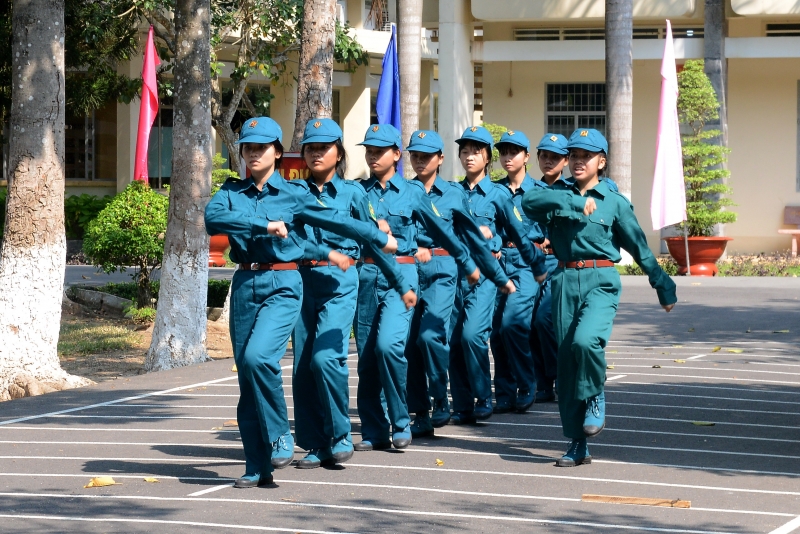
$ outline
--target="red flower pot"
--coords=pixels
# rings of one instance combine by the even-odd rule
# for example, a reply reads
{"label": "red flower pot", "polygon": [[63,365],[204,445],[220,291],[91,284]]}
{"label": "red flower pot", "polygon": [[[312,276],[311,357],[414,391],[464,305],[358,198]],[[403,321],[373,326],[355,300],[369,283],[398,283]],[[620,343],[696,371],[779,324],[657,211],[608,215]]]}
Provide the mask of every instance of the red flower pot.
{"label": "red flower pot", "polygon": [[[723,254],[728,241],[732,240],[732,237],[714,236],[710,237],[689,237],[688,242],[691,276],[714,276],[719,273],[716,263]],[[687,274],[686,259],[686,251],[684,237],[664,237],[670,254],[679,266],[678,274],[683,275]]]}
{"label": "red flower pot", "polygon": [[227,235],[223,234],[210,236],[209,255],[209,267],[224,267],[226,263],[224,256],[225,251],[229,248],[229,240]]}

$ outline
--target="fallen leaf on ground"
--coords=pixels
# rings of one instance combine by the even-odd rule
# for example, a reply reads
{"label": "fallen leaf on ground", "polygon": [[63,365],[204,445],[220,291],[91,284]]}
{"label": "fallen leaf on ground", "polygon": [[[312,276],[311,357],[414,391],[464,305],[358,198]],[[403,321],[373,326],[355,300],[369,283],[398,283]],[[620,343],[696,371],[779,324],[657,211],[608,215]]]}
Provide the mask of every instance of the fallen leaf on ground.
{"label": "fallen leaf on ground", "polygon": [[232,367],[231,371],[234,372],[238,372],[238,369],[235,363]]}
{"label": "fallen leaf on ground", "polygon": [[742,349],[727,349],[727,352],[732,353],[739,354],[744,352],[744,350]]}
{"label": "fallen leaf on ground", "polygon": [[787,333],[791,332],[787,329],[783,329],[785,330],[776,330],[772,332],[774,333]]}
{"label": "fallen leaf on ground", "polygon": [[746,333],[751,333],[751,329],[748,328],[745,332]]}
{"label": "fallen leaf on ground", "polygon": [[716,346],[710,351],[713,353],[719,352],[721,349],[721,347],[720,346]]}
{"label": "fallen leaf on ground", "polygon": [[294,499],[284,498],[281,498],[282,501],[291,502],[298,502]]}
{"label": "fallen leaf on ground", "polygon": [[702,284],[698,282],[694,282],[696,283],[692,283],[691,285],[696,286],[698,286]]}
{"label": "fallen leaf on ground", "polygon": [[644,350],[653,350],[653,348],[644,348]]}
{"label": "fallen leaf on ground", "polygon": [[445,464],[444,463],[442,460],[436,458],[435,463],[437,466],[441,466]]}
{"label": "fallen leaf on ground", "polygon": [[150,483],[159,483],[159,481],[157,478],[151,477],[144,477],[144,481]]}
{"label": "fallen leaf on ground", "polygon": [[695,328],[691,328],[687,330],[689,331],[687,332],[695,332]]}
{"label": "fallen leaf on ground", "polygon": [[102,487],[119,484],[110,476],[101,476],[99,477],[95,477],[90,479],[89,483],[84,486],[84,488]]}
{"label": "fallen leaf on ground", "polygon": [[661,352],[661,354],[665,355],[669,355],[671,353],[667,352]]}
{"label": "fallen leaf on ground", "polygon": [[653,365],[652,368],[661,368],[661,366],[659,365]]}
{"label": "fallen leaf on ground", "polygon": [[676,363],[686,363],[686,360],[681,359],[677,359],[673,361]]}
{"label": "fallen leaf on ground", "polygon": [[715,423],[713,422],[697,421],[695,421],[691,424],[698,426],[715,426]]}
{"label": "fallen leaf on ground", "polygon": [[681,348],[684,346],[682,345],[673,345],[673,348]]}
{"label": "fallen leaf on ground", "polygon": [[613,369],[616,367],[613,365],[607,365],[607,369]]}
{"label": "fallen leaf on ground", "polygon": [[606,353],[617,353],[619,352],[615,350],[613,351],[606,351]]}
{"label": "fallen leaf on ground", "polygon": [[238,421],[236,420],[228,420],[223,423],[223,427],[238,427]]}
{"label": "fallen leaf on ground", "polygon": [[212,427],[212,430],[221,430],[224,428],[222,427]]}

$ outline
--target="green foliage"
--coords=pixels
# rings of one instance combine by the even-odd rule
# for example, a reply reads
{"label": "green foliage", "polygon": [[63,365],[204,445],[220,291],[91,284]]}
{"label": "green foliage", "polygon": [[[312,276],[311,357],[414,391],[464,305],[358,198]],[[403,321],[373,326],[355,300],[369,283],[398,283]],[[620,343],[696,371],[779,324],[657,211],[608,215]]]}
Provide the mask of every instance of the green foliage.
{"label": "green foliage", "polygon": [[[116,72],[117,63],[129,60],[136,51],[138,27],[134,13],[124,13],[130,8],[130,0],[65,0],[65,89],[67,113],[82,117],[112,101],[130,102],[141,86],[141,80],[133,80]],[[11,60],[12,2],[0,2],[0,124],[7,122],[11,101]]]}
{"label": "green foliage", "polygon": [[336,23],[336,31],[334,57],[335,62],[344,65],[347,72],[355,72],[359,66],[368,66],[369,62],[369,53],[348,33],[351,29],[347,21],[343,27],[337,20]]}
{"label": "green foliage", "polygon": [[[490,171],[490,177],[493,182],[502,179],[507,175],[506,171],[501,168],[494,169],[494,165],[499,165],[499,159],[500,157],[499,152],[496,147],[493,147],[492,152],[492,167]],[[503,134],[509,129],[504,126],[490,123],[483,123],[482,126],[486,128],[491,134],[495,144],[499,141]]]}
{"label": "green foliage", "polygon": [[69,239],[82,239],[88,225],[108,204],[111,201],[112,197],[108,195],[100,197],[84,194],[67,197],[64,204],[65,210],[65,223],[66,237]]}
{"label": "green foliage", "polygon": [[230,280],[208,280],[207,307],[223,307],[230,287]]}
{"label": "green foliage", "polygon": [[[138,284],[130,282],[124,282],[122,283],[110,283],[100,286],[83,286],[83,288],[106,293],[130,300],[136,300],[138,293]],[[230,284],[230,280],[208,280],[207,307],[223,307],[229,290]],[[150,288],[151,293],[157,301],[160,288],[160,281],[150,281]]]}
{"label": "green foliage", "polygon": [[212,159],[212,184],[211,195],[213,196],[221,187],[228,178],[239,178],[239,174],[229,169],[221,168],[227,160],[220,153],[216,153]]}
{"label": "green foliage", "polygon": [[[662,269],[670,276],[678,276],[678,266],[672,257],[658,257],[657,260]],[[642,276],[646,273],[635,263],[628,265],[615,265],[621,275],[631,275]]]}
{"label": "green foliage", "polygon": [[679,120],[692,128],[692,134],[682,135],[683,155],[683,167],[685,180],[687,209],[687,222],[681,225],[681,230],[687,225],[689,236],[711,236],[715,225],[735,222],[736,214],[724,209],[735,204],[725,195],[730,195],[732,191],[723,181],[729,177],[730,173],[721,167],[731,150],[708,141],[720,136],[719,130],[705,130],[706,122],[717,119],[719,105],[713,88],[703,69],[704,62],[700,60],[691,60],[686,62],[683,71],[678,74],[679,95],[677,104]]}
{"label": "green foliage", "polygon": [[130,306],[124,310],[125,316],[131,319],[134,323],[141,324],[150,324],[154,322],[156,317],[156,309],[149,306],[138,308],[134,306]]}
{"label": "green foliage", "polygon": [[733,255],[718,263],[719,276],[768,276],[791,277],[800,275],[800,260],[794,258],[787,252],[781,253],[777,252],[772,254],[759,254],[755,256]]}
{"label": "green foliage", "polygon": [[163,256],[164,236],[167,224],[168,199],[139,182],[133,182],[110,202],[88,226],[84,239],[83,250],[88,259],[107,273],[126,270],[126,266],[133,266],[139,269],[138,280],[139,290],[137,300],[139,307],[150,306],[150,293],[149,276],[152,270],[160,264]]}

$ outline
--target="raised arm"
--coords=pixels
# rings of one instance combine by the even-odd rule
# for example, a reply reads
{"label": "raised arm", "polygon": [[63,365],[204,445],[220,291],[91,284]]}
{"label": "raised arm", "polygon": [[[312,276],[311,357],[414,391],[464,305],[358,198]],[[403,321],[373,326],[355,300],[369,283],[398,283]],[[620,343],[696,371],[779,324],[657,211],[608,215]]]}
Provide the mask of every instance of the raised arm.
{"label": "raised arm", "polygon": [[666,306],[677,303],[676,288],[675,283],[663,270],[647,245],[646,238],[633,211],[633,207],[625,199],[625,205],[620,202],[619,214],[614,223],[614,234],[618,237],[620,245],[629,252],[635,261],[647,275],[651,286],[656,290],[660,304]]}
{"label": "raised arm", "polygon": [[224,187],[216,193],[206,207],[204,217],[206,230],[209,235],[223,234],[238,235],[245,239],[249,239],[255,236],[268,234],[269,221],[265,218],[259,218],[255,216],[246,216],[242,213],[233,211],[230,204],[230,189]]}
{"label": "raised arm", "polygon": [[492,253],[488,241],[481,232],[480,227],[465,207],[453,208],[452,213],[455,233],[460,237],[471,253],[473,259],[483,274],[499,287],[505,286],[509,279]]}
{"label": "raised arm", "polygon": [[533,189],[525,193],[523,197],[522,206],[525,213],[539,224],[547,225],[553,213],[559,211],[570,213],[574,213],[576,218],[583,212],[586,198],[575,194],[571,190],[564,188],[557,188],[539,188]]}
{"label": "raised arm", "polygon": [[[393,258],[385,254],[376,246],[369,243],[364,245],[364,250],[368,256],[373,259],[375,263],[385,276],[389,285],[395,289],[401,296],[413,289],[409,282],[405,280],[401,273],[397,263]],[[359,196],[354,196],[351,213],[355,219],[362,221],[374,221],[370,215],[368,198],[363,195]]]}
{"label": "raised arm", "polygon": [[515,211],[515,207],[510,198],[500,197],[495,203],[498,220],[519,251],[524,261],[533,268],[534,276],[539,277],[547,273],[544,254],[537,248],[532,243],[526,234],[520,217]]}
{"label": "raised arm", "polygon": [[448,251],[465,273],[469,274],[474,272],[477,268],[475,262],[471,259],[469,254],[465,248],[454,234],[452,229],[429,207],[430,202],[425,198],[420,196],[417,207],[414,211],[414,217],[422,224],[431,235],[436,242],[441,243],[444,249]]}

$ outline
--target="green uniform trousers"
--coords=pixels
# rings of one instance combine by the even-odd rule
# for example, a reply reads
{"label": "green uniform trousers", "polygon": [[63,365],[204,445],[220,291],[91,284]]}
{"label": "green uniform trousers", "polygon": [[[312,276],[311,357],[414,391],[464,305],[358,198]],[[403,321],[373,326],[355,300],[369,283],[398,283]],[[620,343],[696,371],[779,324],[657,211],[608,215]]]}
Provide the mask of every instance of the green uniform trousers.
{"label": "green uniform trousers", "polygon": [[612,332],[613,321],[617,310],[621,288],[620,275],[615,268],[558,269],[553,273],[552,288],[552,303],[553,319],[558,348],[558,401],[564,435],[572,439],[584,439],[583,424],[586,407],[586,400],[603,392],[606,374],[605,348]]}
{"label": "green uniform trousers", "polygon": [[344,272],[334,266],[301,267],[300,271],[303,282],[303,301],[299,320],[293,334],[294,361],[293,390],[296,441],[299,446],[305,450],[329,448],[332,441],[348,434],[351,429],[349,414],[349,369],[347,363],[350,334],[356,307],[358,284],[358,271],[353,267]]}
{"label": "green uniform trousers", "polygon": [[[407,361],[405,357],[405,349],[408,338],[413,309],[407,309],[399,293],[390,286],[386,278],[376,265],[364,263],[359,268],[359,285],[355,327],[356,341],[359,355],[357,401],[363,440],[377,442],[388,442],[390,437],[390,427],[396,431],[402,431],[411,423],[406,399]],[[404,279],[412,285],[412,289],[417,290],[417,270],[415,264],[397,264]]]}
{"label": "green uniform trousers", "polygon": [[237,418],[246,461],[246,475],[272,473],[271,456],[272,452],[271,443],[290,430],[284,394],[280,360],[286,351],[288,340],[298,318],[302,297],[301,275],[296,271],[249,271],[237,270],[233,276],[231,292],[231,312],[230,329],[235,361],[238,369],[240,396],[237,408]]}

